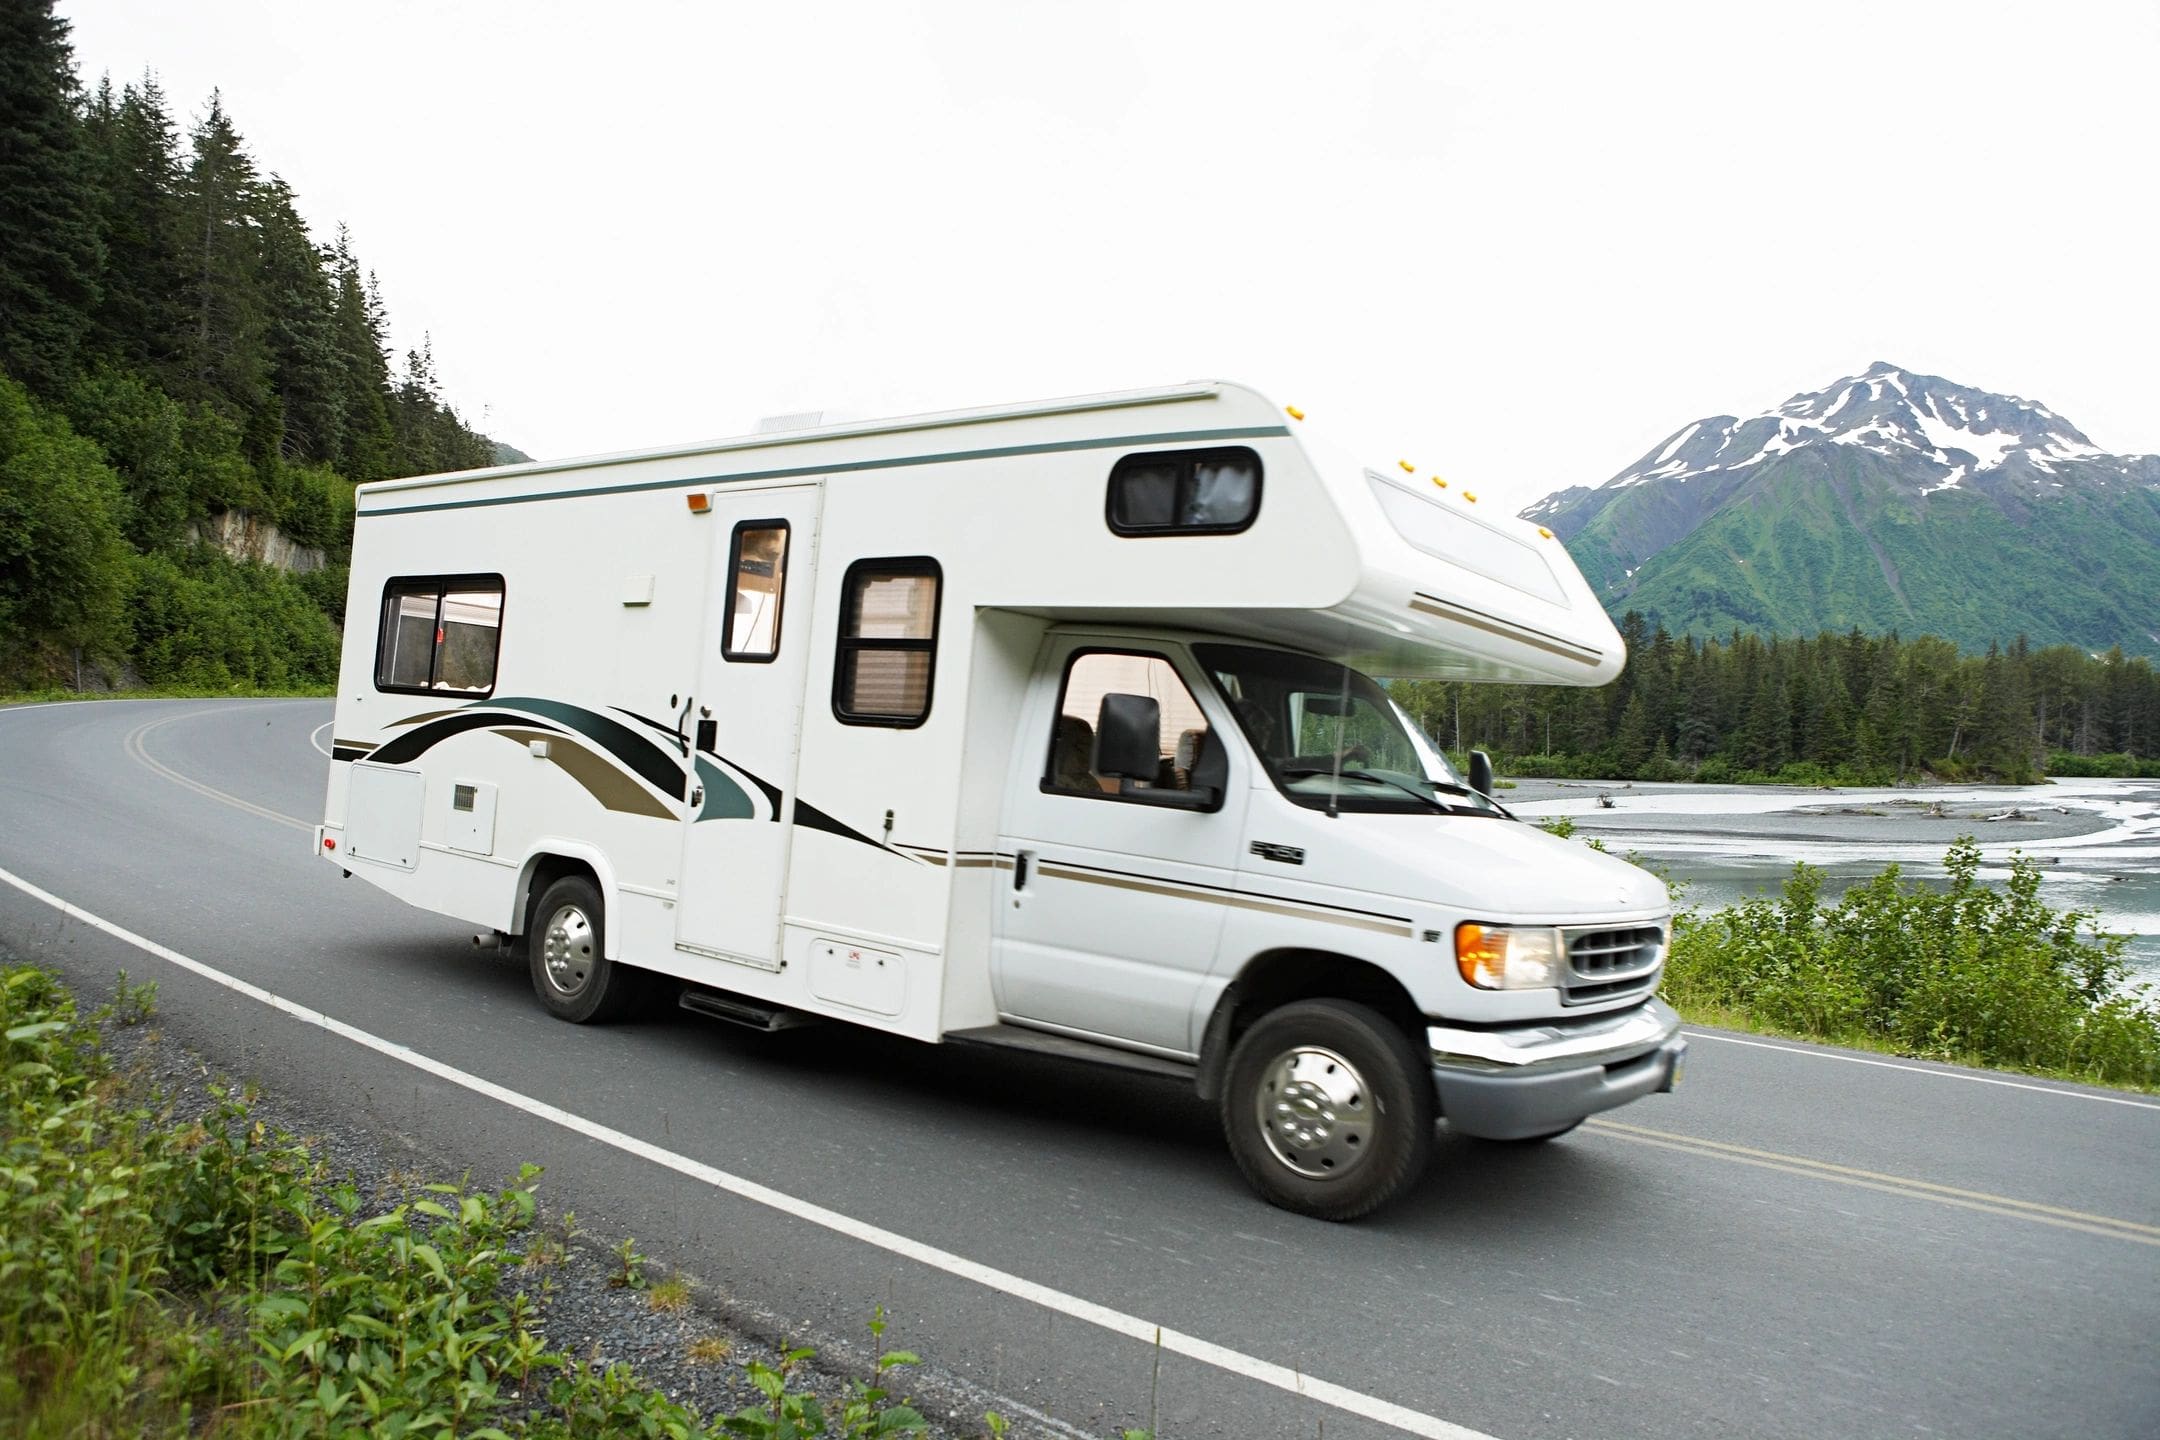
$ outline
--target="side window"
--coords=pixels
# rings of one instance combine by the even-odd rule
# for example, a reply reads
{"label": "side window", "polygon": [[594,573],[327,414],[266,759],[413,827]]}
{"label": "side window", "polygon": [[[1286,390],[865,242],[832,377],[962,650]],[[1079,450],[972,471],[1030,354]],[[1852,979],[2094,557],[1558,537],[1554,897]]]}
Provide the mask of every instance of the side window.
{"label": "side window", "polygon": [[929,557],[857,561],[844,575],[833,706],[837,719],[848,724],[914,727],[926,720],[932,699],[941,579],[941,567]]}
{"label": "side window", "polygon": [[386,583],[380,621],[375,681],[377,690],[396,693],[489,695],[495,686],[505,591],[501,575],[396,578]]}
{"label": "side window", "polygon": [[1115,693],[1141,695],[1156,699],[1161,713],[1157,744],[1160,766],[1151,788],[1185,790],[1192,787],[1192,773],[1202,752],[1209,728],[1207,718],[1170,663],[1160,655],[1092,650],[1078,654],[1067,665],[1042,788],[1055,792],[1097,796],[1117,796],[1120,782],[1100,775],[1093,768],[1095,731],[1104,695]]}
{"label": "side window", "polygon": [[744,521],[734,529],[730,565],[732,584],[725,609],[723,655],[730,661],[765,662],[777,657],[784,595],[789,528],[785,520]]}
{"label": "side window", "polygon": [[1258,454],[1245,446],[1126,455],[1114,465],[1109,481],[1105,512],[1110,529],[1122,536],[1180,535],[1237,533],[1252,525],[1260,500],[1262,468]]}

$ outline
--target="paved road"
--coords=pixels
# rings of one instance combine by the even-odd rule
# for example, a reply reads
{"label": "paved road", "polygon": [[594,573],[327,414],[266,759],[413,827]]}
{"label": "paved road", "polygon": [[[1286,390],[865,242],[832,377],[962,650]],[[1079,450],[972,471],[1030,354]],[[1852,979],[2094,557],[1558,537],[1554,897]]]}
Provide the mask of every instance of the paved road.
{"label": "paved road", "polygon": [[[1262,1206],[1239,1182],[1207,1110],[1170,1082],[928,1047],[829,1027],[762,1038],[683,1014],[612,1028],[568,1028],[540,1014],[520,965],[471,949],[470,929],[405,907],[309,855],[328,761],[310,745],[328,703],[169,701],[0,710],[0,870],[205,965],[388,1042],[375,1047],[277,1011],[0,882],[0,941],[98,985],[117,967],[158,980],[166,1022],[281,1092],[489,1176],[537,1159],[553,1199],[807,1336],[856,1334],[874,1302],[893,1311],[895,1340],[961,1377],[1096,1434],[1145,1421],[1157,1353],[1130,1332],[1189,1337],[1159,1359],[1164,1436],[1397,1436],[1381,1412],[1422,1433],[1505,1436],[2153,1436],[2160,1422],[2160,1105],[2095,1091],[1699,1032],[1687,1085],[1528,1153],[1444,1137],[1430,1178],[1406,1203],[1354,1227],[1307,1221]],[[1278,1389],[1272,1366],[1343,1388],[1320,1399]],[[583,1133],[531,1112],[545,1105],[577,1117]],[[395,1046],[440,1063],[419,1070]]]}

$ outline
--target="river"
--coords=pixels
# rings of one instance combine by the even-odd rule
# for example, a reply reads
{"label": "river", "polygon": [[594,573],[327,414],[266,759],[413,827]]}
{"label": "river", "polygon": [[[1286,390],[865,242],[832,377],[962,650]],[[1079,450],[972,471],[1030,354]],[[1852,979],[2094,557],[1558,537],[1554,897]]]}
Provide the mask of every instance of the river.
{"label": "river", "polygon": [[2160,984],[2160,781],[2066,780],[2030,787],[1950,786],[1855,789],[1524,780],[1498,798],[1527,820],[1567,816],[1582,838],[1597,838],[1617,853],[1637,851],[1686,883],[1686,902],[1711,909],[1747,896],[1777,892],[1796,860],[1824,870],[1826,900],[1895,861],[1913,878],[1941,882],[1943,854],[1958,835],[1970,834],[1981,844],[1984,879],[2005,880],[2012,852],[2022,852],[2041,864],[2043,896],[2052,906],[2093,912],[2097,928],[2129,936],[2135,979]]}

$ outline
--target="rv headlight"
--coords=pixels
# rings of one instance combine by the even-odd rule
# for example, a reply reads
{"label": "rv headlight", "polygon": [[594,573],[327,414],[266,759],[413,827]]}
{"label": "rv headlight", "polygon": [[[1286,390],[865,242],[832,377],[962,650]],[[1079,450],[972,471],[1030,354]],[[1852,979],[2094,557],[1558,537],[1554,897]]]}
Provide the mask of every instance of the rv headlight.
{"label": "rv headlight", "polygon": [[1559,932],[1549,927],[1491,926],[1465,922],[1456,928],[1456,949],[1458,968],[1464,980],[1474,987],[1490,990],[1516,990],[1550,988],[1559,983],[1563,955]]}

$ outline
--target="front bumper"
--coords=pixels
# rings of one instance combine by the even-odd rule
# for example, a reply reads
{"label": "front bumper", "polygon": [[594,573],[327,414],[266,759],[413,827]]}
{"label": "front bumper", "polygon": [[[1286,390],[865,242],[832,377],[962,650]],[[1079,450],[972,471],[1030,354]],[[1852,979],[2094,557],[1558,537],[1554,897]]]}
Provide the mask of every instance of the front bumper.
{"label": "front bumper", "polygon": [[1526,1139],[1564,1129],[1588,1116],[1676,1086],[1687,1047],[1676,1012],[1654,997],[1638,1008],[1585,1022],[1523,1025],[1491,1030],[1470,1030],[1438,1025],[1427,1028],[1431,1063],[1440,1111],[1453,1131],[1498,1140]]}

